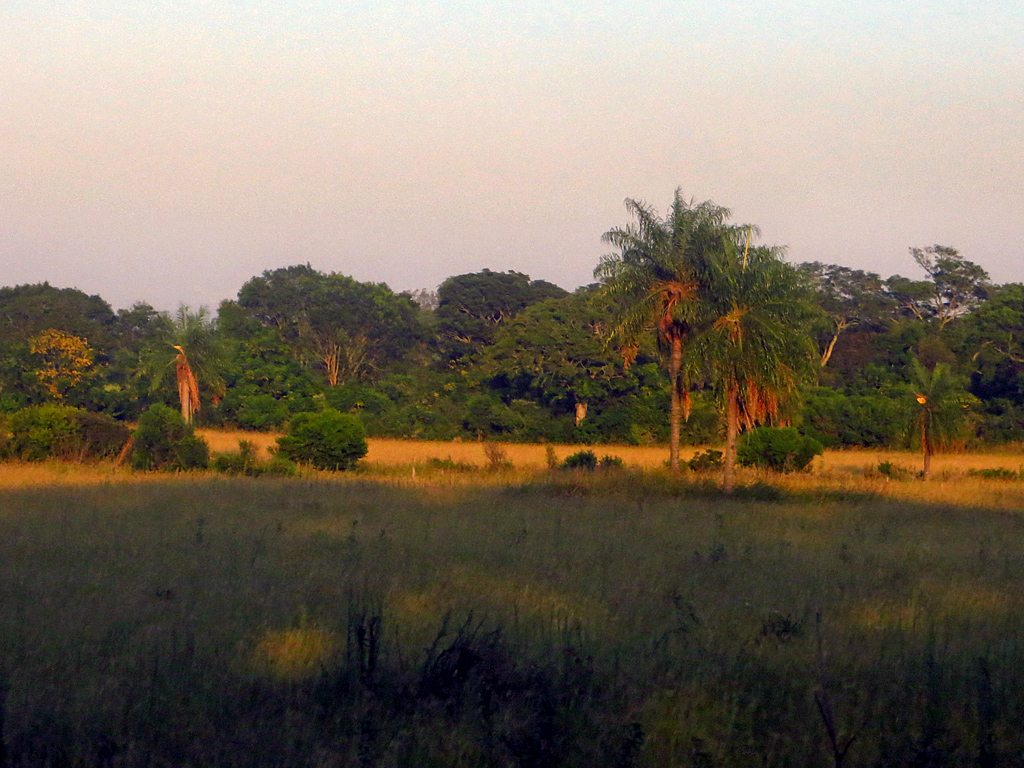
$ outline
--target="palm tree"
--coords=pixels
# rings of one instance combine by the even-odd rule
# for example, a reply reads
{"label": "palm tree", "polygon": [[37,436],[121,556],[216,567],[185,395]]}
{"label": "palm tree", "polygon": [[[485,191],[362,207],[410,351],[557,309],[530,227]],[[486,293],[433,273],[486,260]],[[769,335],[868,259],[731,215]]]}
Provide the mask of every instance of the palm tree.
{"label": "palm tree", "polygon": [[643,339],[653,332],[660,348],[667,357],[671,391],[670,440],[670,466],[673,471],[678,470],[681,419],[689,416],[689,388],[682,385],[684,346],[700,323],[710,260],[741,229],[726,223],[730,211],[709,201],[698,203],[684,200],[678,188],[667,216],[662,220],[648,204],[631,199],[626,199],[626,207],[637,221],[622,228],[614,228],[604,234],[603,240],[618,248],[619,252],[603,257],[594,273],[604,284],[600,297],[611,307],[614,314],[607,337],[621,349],[627,367],[635,357]]}
{"label": "palm tree", "polygon": [[707,321],[694,339],[693,354],[701,361],[722,397],[726,419],[726,444],[724,460],[724,491],[731,494],[734,490],[737,443],[740,430],[786,419],[796,398],[799,383],[812,374],[816,351],[808,325],[816,314],[809,287],[796,270],[781,260],[781,250],[762,246],[752,248],[735,236],[711,263],[707,292],[704,297]]}
{"label": "palm tree", "polygon": [[187,305],[181,305],[172,321],[169,337],[165,342],[178,353],[168,364],[164,363],[167,354],[157,352],[155,357],[162,362],[154,368],[152,389],[160,388],[167,370],[173,363],[182,418],[190,423],[200,407],[199,390],[200,384],[212,391],[215,403],[224,395],[225,383],[221,373],[225,355],[221,342],[216,332],[216,326],[207,308],[201,307],[193,312]]}
{"label": "palm tree", "polygon": [[962,381],[953,375],[948,365],[939,362],[930,373],[915,357],[911,367],[912,380],[908,398],[911,416],[909,423],[910,437],[920,440],[923,457],[923,477],[927,478],[931,470],[931,458],[934,453],[963,438],[972,421],[972,409],[979,401],[964,389]]}

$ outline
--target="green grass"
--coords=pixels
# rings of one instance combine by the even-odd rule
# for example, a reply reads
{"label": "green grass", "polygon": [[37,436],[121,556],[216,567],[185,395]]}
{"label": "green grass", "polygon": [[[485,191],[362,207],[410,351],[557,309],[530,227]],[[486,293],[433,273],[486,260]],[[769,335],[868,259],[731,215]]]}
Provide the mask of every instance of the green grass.
{"label": "green grass", "polygon": [[664,476],[598,472],[588,477],[565,472],[520,485],[399,487],[386,479],[197,479],[0,490],[0,678],[4,694],[1,765],[220,766],[783,766],[1016,765],[1024,748],[1024,517],[1002,508],[945,506],[877,495],[756,487],[727,500],[706,484],[671,481]]}

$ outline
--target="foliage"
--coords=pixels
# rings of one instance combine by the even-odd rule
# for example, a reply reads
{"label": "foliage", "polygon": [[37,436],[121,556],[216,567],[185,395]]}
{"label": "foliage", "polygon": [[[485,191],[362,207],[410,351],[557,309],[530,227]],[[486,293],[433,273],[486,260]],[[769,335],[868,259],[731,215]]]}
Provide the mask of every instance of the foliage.
{"label": "foliage", "polygon": [[66,406],[48,404],[28,407],[14,413],[9,418],[9,435],[4,453],[25,461],[38,461],[50,458],[69,460],[101,459],[116,456],[130,438],[130,432],[127,427],[104,414],[92,413]]}
{"label": "foliage", "polygon": [[315,361],[323,371],[328,385],[332,387],[347,381],[370,378],[389,363],[403,359],[420,340],[422,334],[418,306],[406,295],[395,295],[385,284],[361,283],[350,277],[335,273],[322,274],[306,264],[269,271],[248,281],[239,292],[237,305],[265,328],[272,330],[282,341],[292,346],[300,359]]}
{"label": "foliage", "polygon": [[844,266],[813,262],[799,265],[798,270],[814,289],[816,300],[824,314],[823,332],[820,343],[822,347],[820,364],[823,368],[829,363],[840,337],[852,328],[858,328],[874,331],[884,330],[892,320],[897,302],[885,291],[883,281],[878,274],[849,268]]}
{"label": "foliage", "polygon": [[1003,467],[996,468],[968,469],[968,474],[981,477],[988,479],[1015,480],[1019,480],[1024,479],[1024,467],[1020,470],[1015,470]]}
{"label": "foliage", "polygon": [[134,434],[134,443],[132,449],[132,464],[135,469],[173,471],[207,468],[209,462],[209,447],[203,439],[195,435],[193,426],[186,423],[179,413],[162,403],[151,405],[140,417],[138,426]]}
{"label": "foliage", "polygon": [[795,427],[779,427],[761,426],[747,433],[740,440],[737,453],[738,462],[744,466],[749,466],[787,473],[806,469],[815,456],[823,454],[823,445],[812,438],[801,435]]}
{"label": "foliage", "polygon": [[696,453],[688,462],[688,466],[692,471],[705,472],[719,470],[722,466],[723,451],[708,448],[702,452]]}
{"label": "foliage", "polygon": [[498,329],[530,305],[549,299],[566,297],[568,293],[554,284],[541,280],[531,280],[528,275],[512,271],[505,273],[485,269],[480,272],[449,277],[439,286],[437,294],[438,304],[435,313],[442,361],[452,362],[477,353],[493,343]]}
{"label": "foliage", "polygon": [[690,378],[695,366],[683,366],[683,346],[694,334],[705,319],[706,299],[710,292],[709,279],[713,260],[725,251],[737,233],[737,226],[726,224],[730,212],[708,200],[700,203],[684,200],[679,189],[664,220],[647,204],[628,198],[625,204],[637,222],[607,231],[602,238],[620,251],[603,257],[594,273],[603,282],[600,296],[613,313],[606,338],[619,349],[627,366],[632,363],[645,337],[653,333],[667,359],[670,395],[670,466],[678,470],[681,421],[690,415]]}
{"label": "foliage", "polygon": [[905,479],[911,475],[911,471],[906,468],[889,461],[882,461],[877,466],[877,470],[880,474],[888,479]]}
{"label": "foliage", "polygon": [[583,470],[592,471],[596,469],[598,465],[598,458],[594,452],[588,450],[575,453],[567,457],[561,464],[561,469],[572,470]]}
{"label": "foliage", "polygon": [[43,331],[30,339],[30,352],[41,359],[42,367],[36,370],[36,376],[53,399],[62,400],[66,392],[80,383],[92,372],[95,353],[88,345],[86,340],[66,332],[51,328]]}
{"label": "foliage", "polygon": [[925,477],[929,474],[931,457],[933,453],[950,447],[965,438],[973,423],[973,410],[977,404],[978,400],[965,389],[964,382],[945,365],[939,364],[930,372],[918,361],[914,359],[912,367],[913,380],[907,389],[905,400],[909,417],[907,423],[908,436],[920,446],[923,454]]}
{"label": "foliage", "polygon": [[215,471],[225,474],[253,477],[268,476],[290,476],[296,473],[296,463],[275,455],[266,460],[259,457],[257,446],[250,441],[239,440],[239,451],[232,453],[221,453],[214,457],[212,467]]}
{"label": "foliage", "polygon": [[489,471],[502,471],[511,469],[513,465],[507,454],[506,450],[498,444],[488,442],[484,444],[484,451],[488,464]]}
{"label": "foliage", "polygon": [[365,438],[365,429],[360,419],[355,415],[342,413],[330,407],[318,413],[299,413],[289,421],[287,434],[278,438],[279,454],[285,458],[301,463],[307,463],[319,469],[339,471],[352,469],[368,450]]}
{"label": "foliage", "polygon": [[875,448],[895,446],[905,439],[905,408],[900,398],[880,395],[849,395],[826,388],[820,387],[805,393],[800,426],[804,433],[820,442],[826,447],[858,447]]}

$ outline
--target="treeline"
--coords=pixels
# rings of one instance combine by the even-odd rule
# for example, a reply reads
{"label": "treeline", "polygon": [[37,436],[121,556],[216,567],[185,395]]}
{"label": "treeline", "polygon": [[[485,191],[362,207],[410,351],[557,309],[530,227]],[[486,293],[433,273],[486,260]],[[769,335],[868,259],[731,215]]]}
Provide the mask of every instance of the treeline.
{"label": "treeline", "polygon": [[[179,407],[176,361],[184,349],[199,389],[197,424],[255,430],[280,429],[294,414],[331,408],[360,415],[369,435],[446,440],[457,439],[647,443],[668,441],[669,379],[655,336],[627,355],[607,342],[610,311],[596,285],[570,292],[520,273],[484,271],[450,277],[434,292],[396,293],[384,284],[365,283],[303,265],[267,271],[243,284],[236,298],[222,302],[216,313],[182,307],[172,316],[143,303],[115,312],[101,297],[43,284],[0,288],[0,412],[11,413],[35,404],[59,403],[133,422],[153,402]],[[935,246],[910,252],[927,277],[917,281],[820,263],[799,264],[798,270],[814,290],[819,313],[814,332],[819,351],[817,386],[805,389],[798,424],[805,433],[830,446],[891,446],[904,440],[902,398],[906,393],[914,358],[930,369],[941,362],[960,374],[981,403],[974,434],[982,442],[1024,441],[1024,285],[992,285],[985,271],[949,247]],[[713,390],[694,380],[689,393],[690,413],[682,428],[683,443],[717,442],[724,430]]]}

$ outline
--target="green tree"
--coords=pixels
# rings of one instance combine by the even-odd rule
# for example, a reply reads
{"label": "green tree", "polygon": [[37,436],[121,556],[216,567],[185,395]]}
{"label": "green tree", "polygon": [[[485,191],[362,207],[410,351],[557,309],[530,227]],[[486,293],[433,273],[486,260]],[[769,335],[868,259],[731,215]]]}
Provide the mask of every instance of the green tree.
{"label": "green tree", "polygon": [[795,409],[799,385],[811,377],[817,354],[809,329],[816,312],[809,286],[794,268],[782,261],[780,249],[765,247],[748,247],[734,237],[713,257],[706,291],[702,297],[705,319],[692,347],[692,355],[705,366],[723,401],[726,425],[726,443],[723,463],[725,492],[730,493],[734,490],[738,435],[741,430],[786,419]]}
{"label": "green tree", "polygon": [[437,291],[438,304],[435,314],[442,359],[451,362],[477,354],[494,342],[498,329],[530,305],[553,298],[563,298],[569,294],[563,289],[544,280],[531,280],[528,275],[512,271],[505,273],[485,269],[480,272],[453,276],[444,281]]}
{"label": "green tree", "polygon": [[895,300],[885,291],[883,282],[879,275],[838,265],[811,262],[799,265],[797,269],[814,288],[817,301],[825,316],[825,329],[819,366],[826,367],[831,359],[837,343],[842,335],[853,328],[862,328],[876,331],[883,330],[891,323],[896,306]]}
{"label": "green tree", "polygon": [[307,264],[268,271],[248,281],[239,292],[238,305],[267,328],[275,329],[282,340],[292,345],[302,360],[314,361],[322,368],[329,386],[333,387],[351,380],[366,379],[389,364],[402,360],[422,339],[418,305],[407,295],[394,293],[384,284],[362,283],[341,274],[319,272]]}
{"label": "green tree", "polygon": [[680,427],[683,416],[689,414],[689,387],[683,381],[683,346],[703,321],[704,303],[711,260],[733,241],[742,229],[727,223],[729,211],[709,201],[697,203],[685,200],[679,189],[664,220],[646,203],[627,198],[626,207],[637,221],[624,227],[611,229],[602,236],[604,240],[620,250],[603,258],[594,272],[602,283],[601,296],[612,312],[608,340],[619,348],[627,365],[631,363],[643,338],[653,333],[668,362],[671,395],[670,418],[670,466],[674,472],[679,468]]}
{"label": "green tree", "polygon": [[912,439],[919,441],[923,456],[923,476],[927,478],[931,470],[931,459],[933,454],[964,438],[973,421],[972,411],[978,400],[966,390],[962,381],[953,374],[949,366],[939,363],[930,371],[916,359],[912,361],[912,381],[909,387],[907,400],[910,411],[909,430]]}
{"label": "green tree", "polygon": [[[175,375],[175,385],[182,418],[186,423],[191,423],[196,412],[200,410],[200,386],[211,392],[214,403],[219,402],[225,391],[223,373],[226,357],[225,347],[217,331],[216,324],[207,308],[202,307],[194,311],[182,304],[171,322],[167,333],[145,357],[142,368],[152,372],[152,387],[154,391],[161,387],[169,370],[173,367]],[[172,357],[171,350],[176,351]]]}
{"label": "green tree", "polygon": [[606,313],[603,307],[592,300],[591,292],[585,290],[561,299],[550,299],[528,307],[497,331],[493,343],[481,353],[476,370],[492,377],[503,377],[514,394],[535,398],[546,405],[574,412],[577,428],[586,416],[589,405],[635,388],[636,380],[631,371],[622,371],[619,356],[604,343],[603,337]]}

